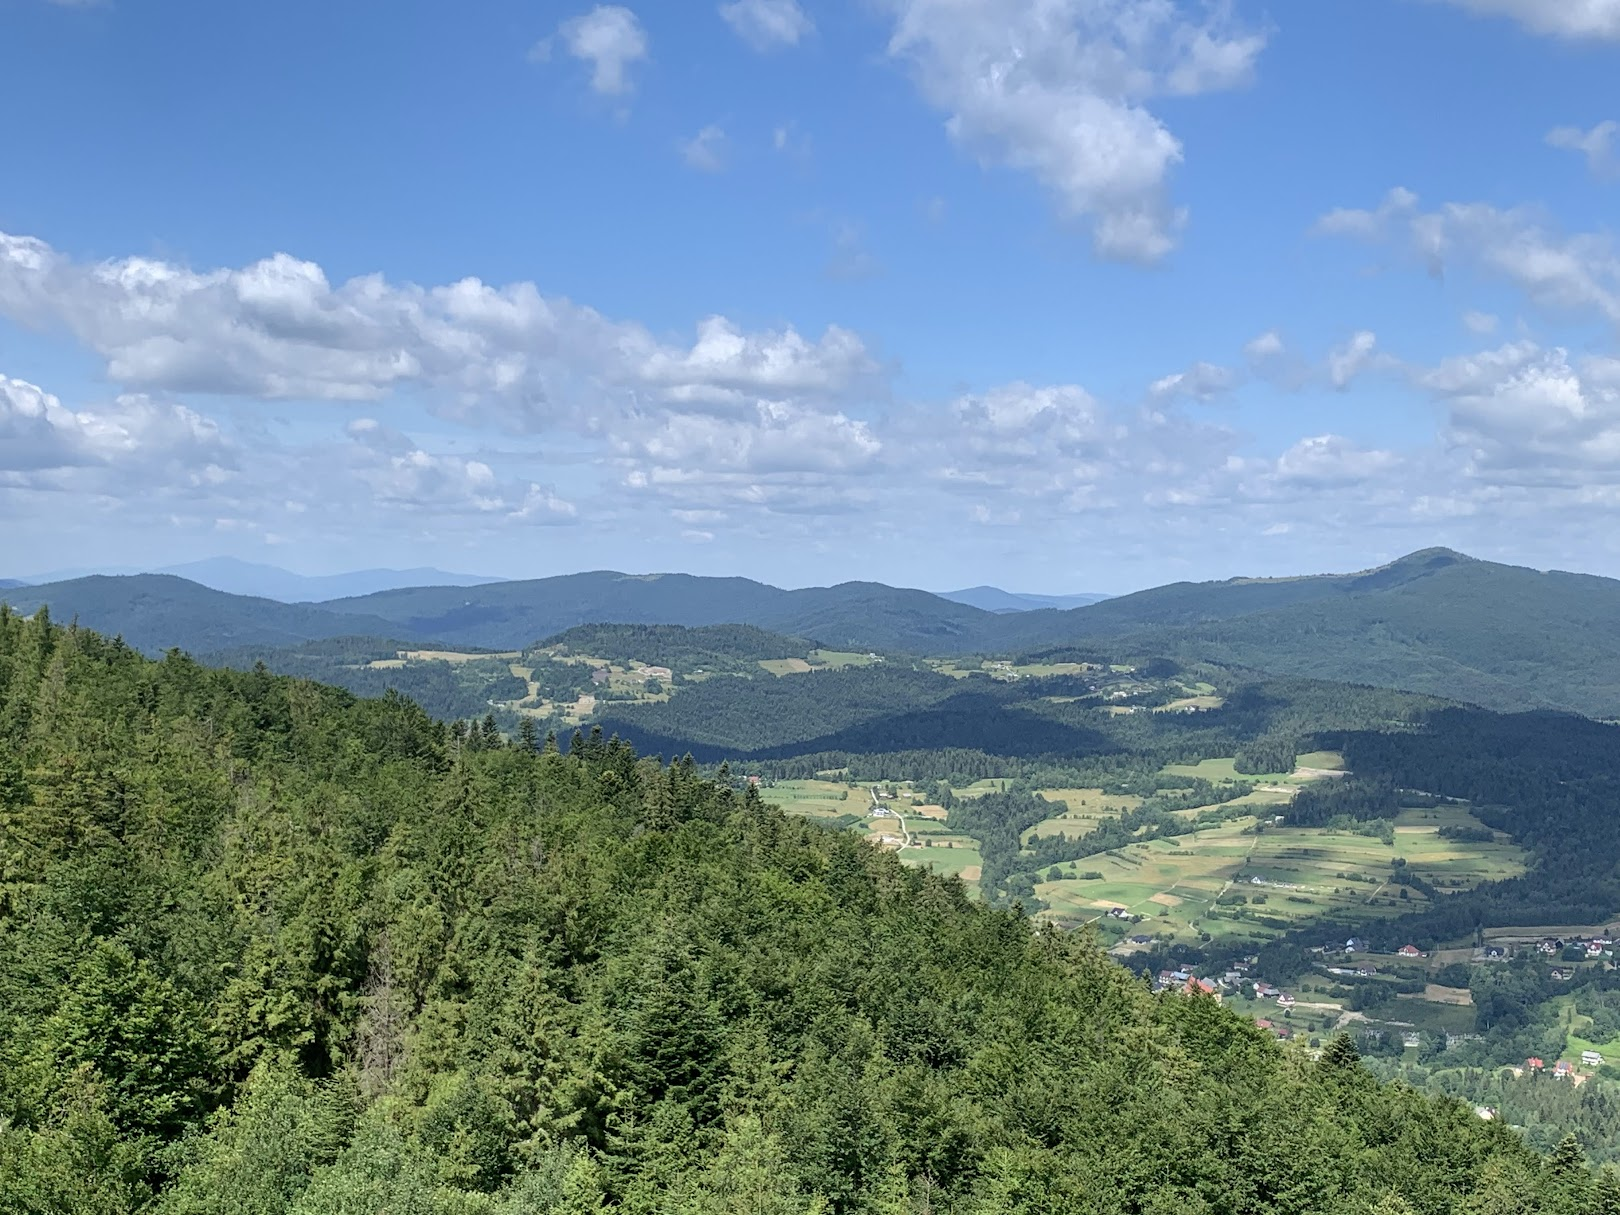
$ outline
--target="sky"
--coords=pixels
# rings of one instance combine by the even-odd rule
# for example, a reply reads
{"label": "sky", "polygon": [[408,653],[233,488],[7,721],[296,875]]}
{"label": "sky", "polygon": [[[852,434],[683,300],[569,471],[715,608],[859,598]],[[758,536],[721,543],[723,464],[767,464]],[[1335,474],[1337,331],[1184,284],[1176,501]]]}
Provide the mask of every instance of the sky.
{"label": "sky", "polygon": [[604,568],[747,576],[789,587],[863,579],[942,590],[981,583],[1038,592],[1121,592],[1166,581],[1361,569],[1434,544],[1531,567],[1620,572],[1620,0],[697,0],[221,3],[0,1],[0,560],[0,576],[238,556],[307,573],[423,565],[516,578]]}

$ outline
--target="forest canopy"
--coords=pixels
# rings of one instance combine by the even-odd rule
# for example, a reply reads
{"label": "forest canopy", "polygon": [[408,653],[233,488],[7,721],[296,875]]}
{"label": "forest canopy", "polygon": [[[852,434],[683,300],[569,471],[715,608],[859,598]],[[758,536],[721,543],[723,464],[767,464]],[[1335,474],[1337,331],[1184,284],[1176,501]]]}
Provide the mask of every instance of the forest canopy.
{"label": "forest canopy", "polygon": [[1036,929],[1018,912],[970,903],[959,883],[911,868],[852,836],[797,821],[679,760],[666,766],[598,734],[551,745],[447,728],[398,695],[374,700],[264,671],[210,670],[177,653],[153,663],[116,641],[0,611],[0,1210],[33,1213],[213,1213],[860,1212],[1322,1213],[1612,1210],[1617,1192],[1565,1144],[1546,1160],[1462,1102],[1377,1083],[1342,1038],[1312,1059],[1202,997],[1153,993],[1083,935]]}

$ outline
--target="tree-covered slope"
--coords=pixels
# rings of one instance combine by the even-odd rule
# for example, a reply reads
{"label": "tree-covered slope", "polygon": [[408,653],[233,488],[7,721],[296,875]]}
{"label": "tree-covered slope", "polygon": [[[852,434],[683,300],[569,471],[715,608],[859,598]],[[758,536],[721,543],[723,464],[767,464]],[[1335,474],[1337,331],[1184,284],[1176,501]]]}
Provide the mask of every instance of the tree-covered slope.
{"label": "tree-covered slope", "polygon": [[529,644],[575,626],[593,623],[706,625],[741,623],[812,639],[835,648],[854,647],[927,653],[975,648],[984,638],[982,631],[995,616],[921,591],[902,590],[873,583],[848,583],[833,587],[788,591],[743,578],[706,578],[680,574],[634,575],[603,571],[471,588],[424,588],[393,591],[323,604],[328,610],[381,616],[414,635],[431,636],[451,642],[497,647]]}
{"label": "tree-covered slope", "polygon": [[1475,561],[1458,561],[1425,576],[1377,590],[1301,603],[1226,621],[1141,634],[1129,639],[1135,647],[1242,665],[1274,673],[1374,684],[1471,701],[1497,710],[1560,708],[1602,718],[1620,717],[1620,582],[1584,575],[1529,570]]}
{"label": "tree-covered slope", "polygon": [[478,735],[462,743],[403,700],[363,701],[307,682],[202,668],[180,656],[156,664],[99,637],[0,616],[0,1210],[208,1215],[523,1215],[610,1210],[644,1213],[1238,1213],[1589,1212],[1616,1198],[1567,1152],[1545,1163],[1465,1105],[1376,1084],[1341,1043],[1313,1062],[1203,998],[1152,994],[1088,943],[970,903],[957,883],[902,867],[893,857],[597,739],[545,754]]}
{"label": "tree-covered slope", "polygon": [[1361,574],[1170,585],[1068,611],[987,612],[922,592],[863,582],[787,591],[748,580],[596,573],[484,586],[405,589],[317,605],[291,605],[231,596],[167,577],[93,578],[0,592],[21,611],[46,602],[59,620],[74,617],[152,653],[174,646],[203,653],[241,646],[274,646],[356,633],[498,649],[525,647],[574,627],[591,624],[712,626],[741,623],[838,649],[918,654],[1005,653],[1088,646],[1145,656],[1171,654],[1273,673],[1386,686],[1464,699],[1501,711],[1553,706],[1607,718],[1620,713],[1620,582],[1586,575],[1541,572],[1479,561],[1445,550],[1428,550]]}
{"label": "tree-covered slope", "polygon": [[635,662],[667,667],[677,673],[732,671],[758,673],[760,661],[807,657],[815,644],[806,638],[785,636],[750,625],[727,624],[695,627],[659,624],[589,624],[573,628],[543,640],[540,648],[563,655],[587,656],[599,660],[624,663]]}
{"label": "tree-covered slope", "polygon": [[94,576],[3,591],[0,600],[26,615],[44,604],[59,621],[78,620],[84,627],[123,637],[131,646],[153,655],[178,646],[195,654],[244,646],[291,646],[307,641],[364,633],[387,635],[390,627],[379,619],[332,613],[317,607],[224,593],[172,575],[149,574],[122,576]]}

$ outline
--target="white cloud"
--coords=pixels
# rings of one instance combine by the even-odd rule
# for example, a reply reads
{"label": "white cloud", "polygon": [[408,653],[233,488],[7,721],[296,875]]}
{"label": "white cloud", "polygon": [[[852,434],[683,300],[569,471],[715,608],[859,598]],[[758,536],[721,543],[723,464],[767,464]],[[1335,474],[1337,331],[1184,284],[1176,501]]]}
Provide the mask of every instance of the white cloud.
{"label": "white cloud", "polygon": [[1186,217],[1166,200],[1167,179],[1183,155],[1180,143],[1146,105],[1158,97],[1194,95],[1246,84],[1265,41],[1264,35],[1233,26],[1221,5],[1196,21],[1166,0],[881,0],[896,20],[889,54],[908,63],[925,100],[946,113],[949,136],[986,162],[1028,172],[1054,194],[1063,213],[1089,221],[1096,250],[1104,258],[1155,262],[1171,249]]}
{"label": "white cloud", "polygon": [[1519,342],[1475,354],[1450,359],[1416,377],[1445,407],[1448,439],[1467,452],[1475,474],[1495,480],[1589,484],[1595,476],[1620,479],[1620,360],[1596,356],[1574,361],[1563,348],[1545,349],[1532,342]]}
{"label": "white cloud", "polygon": [[727,145],[727,137],[723,129],[712,124],[703,128],[695,135],[679,144],[679,151],[687,166],[701,172],[718,173],[725,169],[725,156]]}
{"label": "white cloud", "polygon": [[1364,448],[1341,436],[1329,434],[1302,439],[1277,458],[1275,476],[1283,482],[1325,486],[1361,483],[1380,477],[1396,468],[1401,460],[1393,452]]}
{"label": "white cloud", "polygon": [[1589,130],[1566,126],[1553,129],[1546,135],[1546,142],[1553,147],[1580,153],[1586,158],[1589,169],[1594,176],[1610,177],[1620,173],[1620,157],[1616,157],[1616,136],[1620,134],[1620,122],[1609,120],[1599,123]]}
{"label": "white cloud", "polygon": [[1485,203],[1447,204],[1431,212],[1422,211],[1416,194],[1397,188],[1374,210],[1339,209],[1322,218],[1315,227],[1320,234],[1352,237],[1371,243],[1395,243],[1422,261],[1433,274],[1442,275],[1453,262],[1462,261],[1513,283],[1538,305],[1568,311],[1594,311],[1613,323],[1620,324],[1620,257],[1610,236],[1598,233],[1563,235],[1528,209],[1503,210]]}
{"label": "white cloud", "polygon": [[1328,356],[1327,367],[1329,378],[1335,389],[1342,390],[1347,389],[1359,375],[1374,364],[1377,342],[1376,335],[1370,331],[1363,330],[1356,333],[1345,343],[1332,350]]}
{"label": "white cloud", "polygon": [[434,455],[420,448],[410,438],[367,417],[352,422],[346,430],[352,442],[348,454],[355,476],[369,488],[376,502],[386,507],[503,516],[512,520],[534,523],[566,523],[574,521],[576,508],[541,485],[501,480],[486,462],[453,455]]}
{"label": "white cloud", "polygon": [[790,328],[747,333],[722,316],[702,321],[694,345],[669,344],[633,322],[618,322],[564,298],[544,296],[532,282],[495,287],[470,278],[438,288],[392,283],[375,274],[332,285],[319,265],[279,254],[239,270],[196,271],[143,257],[95,264],[77,263],[39,240],[0,234],[0,313],[37,328],[62,327],[104,359],[109,379],[134,388],[280,399],[375,401],[405,387],[426,387],[451,407],[496,412],[509,423],[527,426],[579,417],[581,403],[599,411],[632,406],[745,403],[755,394],[839,397],[876,376],[879,367],[857,335],[833,326],[815,341]]}
{"label": "white cloud", "polygon": [[683,521],[711,528],[737,510],[747,517],[765,514],[809,515],[845,513],[870,497],[861,487],[860,478],[877,464],[885,446],[868,423],[839,413],[822,413],[779,401],[760,400],[746,416],[673,415],[627,421],[612,438],[625,486],[635,498],[662,503]]}
{"label": "white cloud", "polygon": [[1172,374],[1155,381],[1149,388],[1149,396],[1156,401],[1163,402],[1182,398],[1206,402],[1231,391],[1238,384],[1238,376],[1231,369],[1206,362],[1197,362],[1185,371]]}
{"label": "white cloud", "polygon": [[764,52],[794,45],[814,32],[814,26],[796,0],[733,0],[720,5],[719,12],[728,25],[754,50]]}
{"label": "white cloud", "polygon": [[[601,5],[588,12],[566,20],[558,27],[556,35],[571,56],[592,66],[591,87],[596,93],[606,96],[622,96],[634,91],[629,72],[632,65],[648,57],[648,39],[638,17],[630,9],[616,5]],[[535,47],[532,57],[542,59],[549,57],[550,40]]]}
{"label": "white cloud", "polygon": [[0,473],[29,474],[68,469],[108,469],[122,476],[158,478],[177,463],[200,471],[232,465],[236,457],[214,423],[182,405],[157,402],[138,394],[123,395],[106,404],[69,410],[56,396],[31,383],[0,375]]}
{"label": "white cloud", "polygon": [[1243,348],[1244,356],[1251,362],[1262,362],[1280,357],[1286,353],[1286,346],[1277,330],[1270,330],[1247,342]]}
{"label": "white cloud", "polygon": [[1620,41],[1620,0],[1447,0],[1453,5],[1480,15],[1506,17],[1517,21],[1532,32],[1575,40]]}
{"label": "white cloud", "polygon": [[1462,320],[1465,327],[1472,333],[1483,336],[1494,333],[1499,325],[1499,318],[1492,314],[1475,311],[1470,311],[1463,314]]}

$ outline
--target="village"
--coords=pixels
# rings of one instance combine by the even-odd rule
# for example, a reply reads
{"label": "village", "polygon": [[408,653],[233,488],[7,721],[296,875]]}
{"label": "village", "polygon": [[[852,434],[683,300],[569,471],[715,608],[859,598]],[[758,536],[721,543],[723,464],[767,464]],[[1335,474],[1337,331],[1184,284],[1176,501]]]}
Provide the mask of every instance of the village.
{"label": "village", "polygon": [[[1427,980],[1437,977],[1430,969],[1540,963],[1548,981],[1569,984],[1581,968],[1613,969],[1618,935],[1611,930],[1558,936],[1506,938],[1463,948],[1426,951],[1409,942],[1381,955],[1367,939],[1356,936],[1307,948],[1313,959],[1311,971],[1298,982],[1311,987],[1323,977],[1360,984],[1409,982],[1415,973]],[[1154,992],[1213,999],[1218,1003],[1231,1003],[1253,1014],[1257,1026],[1284,1041],[1308,1038],[1313,1049],[1331,1032],[1345,1030],[1412,1052],[1424,1046],[1424,1032],[1406,1020],[1376,1021],[1342,1001],[1319,998],[1324,993],[1289,989],[1260,977],[1260,955],[1253,954],[1210,968],[1186,965],[1160,969],[1151,980]],[[1499,1065],[1516,1076],[1543,1075],[1579,1086],[1611,1062],[1598,1044],[1571,1044],[1568,1058],[1527,1057],[1520,1063]],[[1446,1052],[1482,1039],[1483,1034],[1458,1029],[1434,1035]],[[1422,991],[1399,995],[1402,1018],[1410,1015],[1415,1006],[1435,998],[1437,985],[1425,981]],[[1151,943],[1153,938],[1137,935],[1127,941],[1134,948]],[[1468,1004],[1466,988],[1456,994]],[[1263,1015],[1268,1007],[1275,1007],[1274,1015]],[[1296,1012],[1314,1018],[1296,1020]],[[1481,1107],[1481,1117],[1494,1115]]]}

